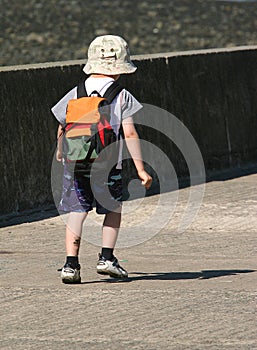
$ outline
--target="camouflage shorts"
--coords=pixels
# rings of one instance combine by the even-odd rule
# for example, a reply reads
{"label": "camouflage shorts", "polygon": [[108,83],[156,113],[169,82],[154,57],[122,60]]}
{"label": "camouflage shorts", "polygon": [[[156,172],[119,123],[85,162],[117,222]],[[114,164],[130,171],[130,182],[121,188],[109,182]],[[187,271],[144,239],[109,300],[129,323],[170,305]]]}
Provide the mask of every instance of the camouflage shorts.
{"label": "camouflage shorts", "polygon": [[92,210],[95,205],[97,214],[106,214],[116,210],[121,206],[122,196],[122,180],[121,171],[113,168],[110,172],[108,176],[103,171],[88,175],[75,175],[71,172],[66,164],[64,167],[63,182],[62,195],[59,207],[59,211],[64,212],[88,212]]}

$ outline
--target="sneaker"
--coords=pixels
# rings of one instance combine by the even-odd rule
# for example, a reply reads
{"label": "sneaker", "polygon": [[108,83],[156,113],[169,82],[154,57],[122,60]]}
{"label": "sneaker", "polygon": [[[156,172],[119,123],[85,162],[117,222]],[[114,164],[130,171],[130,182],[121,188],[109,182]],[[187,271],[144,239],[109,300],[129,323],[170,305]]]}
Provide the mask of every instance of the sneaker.
{"label": "sneaker", "polygon": [[108,275],[115,278],[126,278],[129,276],[128,275],[127,271],[120,266],[116,257],[112,257],[114,258],[110,261],[105,258],[100,254],[99,253],[99,258],[97,266],[97,273],[100,274],[104,275]]}
{"label": "sneaker", "polygon": [[69,264],[66,263],[63,268],[62,267],[61,274],[62,282],[66,284],[72,284],[81,283],[80,270],[80,265],[78,264],[76,268],[74,268]]}

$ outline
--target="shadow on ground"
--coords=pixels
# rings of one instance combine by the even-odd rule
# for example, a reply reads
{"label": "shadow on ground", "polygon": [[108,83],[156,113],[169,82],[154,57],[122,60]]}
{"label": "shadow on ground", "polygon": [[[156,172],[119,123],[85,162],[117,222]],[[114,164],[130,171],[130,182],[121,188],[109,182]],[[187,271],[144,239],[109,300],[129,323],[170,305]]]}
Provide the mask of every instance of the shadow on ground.
{"label": "shadow on ground", "polygon": [[245,269],[234,269],[232,270],[205,270],[198,272],[156,272],[152,273],[138,272],[129,272],[130,277],[126,279],[107,278],[96,281],[81,282],[84,284],[99,283],[106,282],[110,283],[125,282],[129,282],[147,280],[171,280],[169,281],[177,280],[200,279],[209,279],[222,277],[226,276],[230,276],[247,273],[251,273],[257,270]]}
{"label": "shadow on ground", "polygon": [[[3,215],[0,215],[0,228],[5,227],[22,224],[23,223],[30,223],[35,222],[46,219],[59,216],[59,213],[54,204],[48,204],[50,205],[31,210]],[[217,171],[209,171],[206,175],[205,183],[215,181],[225,181],[250,175],[257,174],[257,165],[252,165],[244,168],[236,168],[228,169]],[[185,188],[191,186],[190,178],[186,176],[182,176],[182,177],[178,179],[179,185],[179,189]],[[144,196],[152,196],[160,193],[160,187],[157,181],[151,188],[152,189],[147,190]],[[162,193],[166,192],[170,192],[178,190],[176,181],[169,184],[167,188],[162,188]],[[129,199],[129,194],[125,185],[124,192],[124,201]],[[134,194],[133,199],[140,198],[142,196]],[[202,184],[201,180],[200,182],[195,184]],[[129,180],[133,179],[135,178],[131,178]]]}

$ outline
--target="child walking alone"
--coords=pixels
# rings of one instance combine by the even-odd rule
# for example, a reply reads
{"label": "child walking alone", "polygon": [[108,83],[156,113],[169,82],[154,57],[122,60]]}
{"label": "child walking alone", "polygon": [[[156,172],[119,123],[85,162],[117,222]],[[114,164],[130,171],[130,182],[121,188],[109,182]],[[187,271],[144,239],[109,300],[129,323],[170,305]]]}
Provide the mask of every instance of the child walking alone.
{"label": "child walking alone", "polygon": [[[130,153],[143,186],[147,189],[152,185],[152,177],[145,171],[140,148],[140,141],[133,122],[133,115],[143,107],[130,92],[123,89],[115,96],[110,105],[110,124],[119,140],[120,149],[114,166],[110,165],[98,171],[98,175],[95,180],[91,173],[86,177],[72,173],[63,150],[63,136],[66,124],[66,112],[69,101],[78,98],[78,90],[75,86],[51,109],[59,124],[57,135],[58,143],[56,155],[57,160],[63,162],[64,167],[62,196],[58,210],[69,213],[66,228],[66,261],[61,271],[61,278],[63,283],[81,283],[79,253],[83,224],[88,214],[93,208],[95,202],[97,213],[104,215],[102,230],[102,246],[96,268],[97,273],[117,278],[128,278],[128,272],[120,266],[118,260],[114,255],[114,250],[118,236],[121,221],[122,205],[122,136],[125,140],[127,148]],[[113,35],[104,35],[95,38],[90,45],[88,51],[88,59],[83,71],[87,75],[83,84],[88,97],[95,93],[103,97],[107,90],[117,81],[121,74],[133,74],[137,68],[131,60],[127,43],[123,38]],[[110,195],[106,201],[106,193]]]}

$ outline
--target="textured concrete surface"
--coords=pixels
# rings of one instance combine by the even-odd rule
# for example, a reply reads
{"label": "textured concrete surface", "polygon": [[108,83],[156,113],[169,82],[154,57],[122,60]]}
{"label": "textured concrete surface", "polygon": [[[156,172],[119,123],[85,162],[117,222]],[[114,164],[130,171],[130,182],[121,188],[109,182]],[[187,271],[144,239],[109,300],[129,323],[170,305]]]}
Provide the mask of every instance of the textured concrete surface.
{"label": "textured concrete surface", "polygon": [[93,1],[85,0],[46,0],[42,2],[35,0],[21,0],[17,1],[1,0],[2,9],[1,16],[0,65],[11,65],[65,60],[84,59],[89,44],[95,36],[112,33],[123,36],[128,40],[132,54],[140,54],[222,47],[227,47],[257,44],[256,31],[257,4],[255,0],[246,1],[186,0],[174,0],[170,1],[162,0],[143,0],[139,1],[123,0],[97,0]]}
{"label": "textured concrete surface", "polygon": [[[96,273],[95,268],[99,247],[83,240],[81,250],[82,284],[74,286],[62,284],[57,270],[64,263],[64,224],[59,216],[32,222],[38,217],[31,217],[29,222],[0,229],[1,239],[1,262],[0,266],[1,280],[1,349],[23,350],[32,349],[48,350],[71,349],[142,349],[247,350],[257,350],[256,328],[257,324],[257,245],[256,188],[257,174],[224,181],[214,181],[206,184],[204,198],[198,214],[186,231],[179,234],[177,228],[187,204],[190,188],[178,190],[178,202],[167,224],[153,237],[138,245],[116,250],[116,254],[129,273],[129,279],[123,282],[99,277]],[[156,204],[156,196],[145,198],[140,207],[131,202],[137,209],[133,214],[135,222],[143,218],[147,207],[150,216]],[[131,222],[124,217],[123,227],[131,226]]]}

